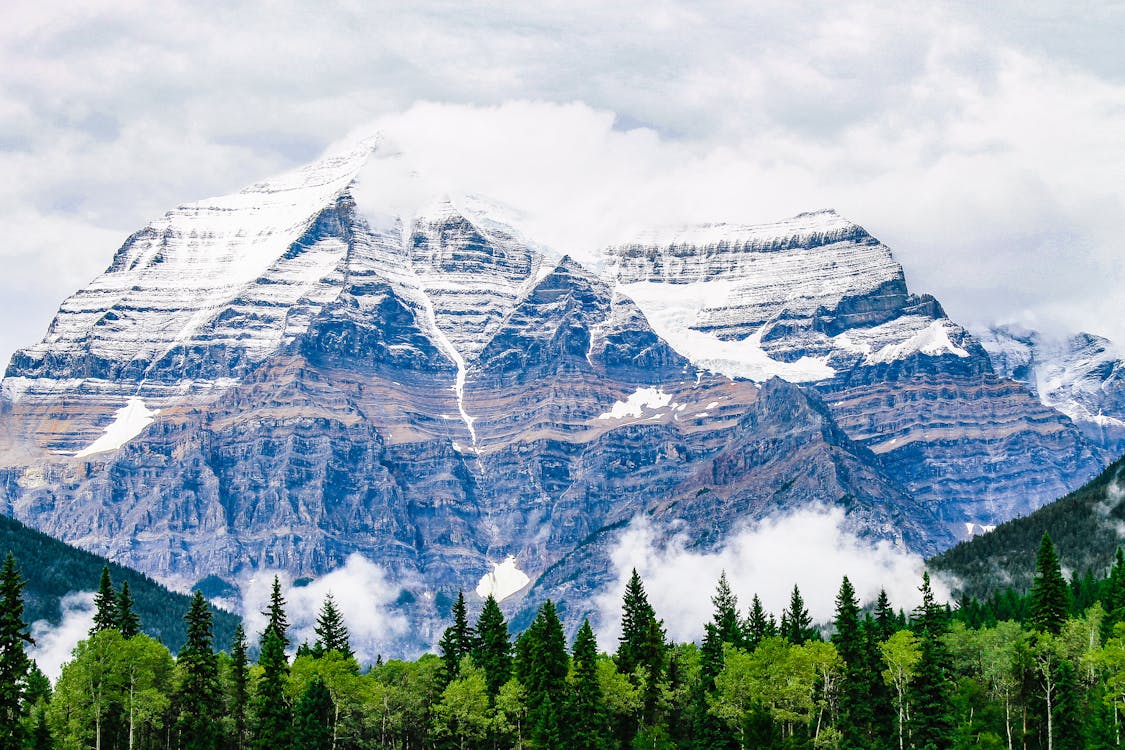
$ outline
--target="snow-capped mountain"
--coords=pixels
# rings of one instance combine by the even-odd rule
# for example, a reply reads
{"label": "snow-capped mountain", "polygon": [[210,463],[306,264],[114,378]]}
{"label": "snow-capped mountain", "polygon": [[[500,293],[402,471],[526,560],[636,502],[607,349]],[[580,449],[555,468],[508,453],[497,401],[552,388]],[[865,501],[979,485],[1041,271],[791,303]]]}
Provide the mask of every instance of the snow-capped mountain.
{"label": "snow-capped mountain", "polygon": [[1047,337],[1036,331],[1012,325],[1003,325],[980,330],[976,334],[991,358],[996,371],[1003,376],[1022,383],[1046,405],[1066,414],[1092,439],[1105,447],[1115,455],[1125,451],[1125,356],[1114,343],[1103,337],[1087,333],[1061,338]]}
{"label": "snow-capped mountain", "polygon": [[0,416],[0,484],[5,511],[49,533],[180,584],[279,566],[298,576],[323,574],[357,551],[386,567],[408,589],[402,605],[424,616],[449,592],[551,573],[539,586],[592,586],[608,574],[606,536],[640,514],[671,524],[696,545],[718,544],[739,523],[811,504],[839,505],[854,530],[926,553],[947,545],[970,524],[992,524],[1050,500],[1097,472],[1105,458],[1065,417],[994,373],[988,354],[929,297],[912,294],[888,248],[834,212],[816,212],[768,226],[712,225],[646,233],[589,266],[537,246],[483,201],[441,198],[406,212],[361,203],[363,181],[381,178],[369,165],[371,142],[235,194],[181,206],[129,238],[104,274],[63,303],[44,340],[15,354],[4,380]]}

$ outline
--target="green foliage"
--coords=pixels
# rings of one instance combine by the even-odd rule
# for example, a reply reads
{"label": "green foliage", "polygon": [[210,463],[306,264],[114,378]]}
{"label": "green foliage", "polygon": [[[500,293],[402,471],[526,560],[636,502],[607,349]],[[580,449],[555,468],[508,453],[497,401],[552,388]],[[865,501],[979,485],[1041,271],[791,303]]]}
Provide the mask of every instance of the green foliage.
{"label": "green foliage", "polygon": [[472,654],[474,663],[483,669],[486,683],[490,697],[495,699],[503,685],[512,677],[512,647],[507,624],[495,598],[490,594],[485,601],[476,626],[476,645]]}
{"label": "green foliage", "polygon": [[560,714],[566,703],[566,680],[569,669],[564,632],[554,604],[549,598],[540,608],[534,621],[517,641],[515,667],[517,679],[526,691],[529,736],[539,748],[561,748]]}
{"label": "green foliage", "polygon": [[801,644],[810,639],[816,637],[816,631],[812,626],[812,621],[802,596],[797,585],[794,585],[791,595],[789,606],[782,613],[780,633],[782,637],[797,645]]}
{"label": "green foliage", "polygon": [[326,597],[314,629],[317,636],[317,647],[321,653],[335,651],[347,658],[355,657],[350,647],[349,633],[343,621],[343,617],[336,607],[333,596],[329,593]]}
{"label": "green foliage", "polygon": [[[135,600],[135,610],[143,624],[143,632],[161,641],[174,652],[178,651],[186,639],[186,628],[182,616],[190,604],[190,596],[172,592],[145,575],[64,543],[27,527],[10,517],[0,516],[0,553],[12,553],[19,562],[27,583],[24,590],[25,620],[29,623],[44,620],[54,625],[60,624],[62,614],[60,603],[65,595],[77,590],[94,590],[98,588],[100,571],[106,566],[113,580],[129,584],[130,594]],[[238,619],[228,612],[215,610],[215,635],[224,643],[229,642]]]}
{"label": "green foliage", "polygon": [[305,690],[295,707],[294,713],[293,742],[293,750],[321,750],[332,747],[335,707],[326,684],[320,676],[316,675]]}
{"label": "green foliage", "polygon": [[440,654],[444,664],[443,677],[447,684],[459,676],[460,665],[463,659],[473,653],[476,643],[476,636],[468,620],[467,607],[464,597],[463,591],[459,591],[452,608],[453,624],[446,629],[438,645]]}
{"label": "green foliage", "polygon": [[210,609],[201,592],[197,590],[194,594],[191,606],[185,617],[187,625],[187,641],[177,658],[178,679],[175,694],[175,703],[179,713],[176,725],[183,750],[213,750],[217,747],[221,734],[222,697],[220,689],[217,659],[212,646],[212,617]]}
{"label": "green foliage", "polygon": [[1057,635],[1066,619],[1069,608],[1069,599],[1067,586],[1061,572],[1060,564],[1049,535],[1044,532],[1037,557],[1035,578],[1032,585],[1031,598],[1030,625],[1034,629]]}
{"label": "green foliage", "polygon": [[97,592],[94,600],[95,612],[91,634],[109,629],[114,629],[118,627],[117,604],[116,598],[113,588],[108,564],[102,568]]}
{"label": "green foliage", "polygon": [[566,747],[578,750],[607,750],[609,746],[610,729],[606,714],[605,701],[598,672],[596,637],[587,619],[579,630],[574,643],[570,694],[566,709]]}
{"label": "green foliage", "polygon": [[[130,592],[128,581],[124,581],[116,601],[116,626],[124,638],[131,638],[141,632],[141,622],[134,608],[135,603]],[[105,573],[108,577],[108,569]]]}
{"label": "green foliage", "polygon": [[9,552],[0,571],[0,750],[21,750],[27,734],[25,720],[28,711],[27,694],[27,679],[30,663],[24,649],[25,644],[31,643],[23,617],[23,603],[22,594],[25,584],[14,558]]}
{"label": "green foliage", "polygon": [[279,579],[275,576],[272,587],[270,604],[265,614],[269,619],[261,637],[258,664],[261,669],[255,688],[252,704],[252,747],[256,750],[271,750],[278,746],[283,746],[289,741],[292,718],[292,708],[286,693],[290,667],[285,652],[286,643],[285,632],[288,627],[288,620],[284,610],[285,601],[281,594]]}

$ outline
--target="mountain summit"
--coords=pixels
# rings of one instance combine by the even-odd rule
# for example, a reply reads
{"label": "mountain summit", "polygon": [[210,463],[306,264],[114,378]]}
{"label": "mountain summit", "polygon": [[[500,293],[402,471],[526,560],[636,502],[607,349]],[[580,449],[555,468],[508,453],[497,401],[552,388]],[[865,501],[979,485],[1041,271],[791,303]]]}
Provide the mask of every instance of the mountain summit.
{"label": "mountain summit", "polygon": [[737,525],[809,505],[841,506],[853,531],[926,553],[945,548],[969,525],[1002,521],[1075,487],[1104,465],[1104,456],[1062,415],[995,373],[986,351],[929,296],[912,294],[887,246],[834,212],[815,212],[766,226],[709,225],[647,232],[623,245],[606,248],[596,270],[536,246],[479,201],[440,199],[408,213],[357,205],[356,176],[373,179],[367,143],[236,194],[181,206],[127,239],[104,274],[62,304],[43,341],[16,354],[3,381],[0,458],[4,510],[39,529],[182,586],[213,574],[235,579],[265,568],[284,568],[296,576],[321,575],[357,552],[386,567],[403,588],[400,604],[426,621],[450,592],[483,586],[496,565],[546,591],[565,586],[593,587],[609,575],[607,538],[638,515],[669,524],[694,545],[715,545]]}

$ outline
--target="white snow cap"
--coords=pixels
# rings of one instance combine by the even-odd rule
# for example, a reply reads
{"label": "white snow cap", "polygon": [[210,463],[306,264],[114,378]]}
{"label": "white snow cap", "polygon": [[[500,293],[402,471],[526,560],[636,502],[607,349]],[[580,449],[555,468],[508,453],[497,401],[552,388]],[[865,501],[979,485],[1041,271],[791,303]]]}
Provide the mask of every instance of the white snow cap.
{"label": "white snow cap", "polygon": [[518,568],[515,556],[510,554],[502,563],[493,563],[493,570],[481,577],[475,591],[482,599],[491,594],[497,601],[501,601],[522,589],[531,581],[528,575]]}

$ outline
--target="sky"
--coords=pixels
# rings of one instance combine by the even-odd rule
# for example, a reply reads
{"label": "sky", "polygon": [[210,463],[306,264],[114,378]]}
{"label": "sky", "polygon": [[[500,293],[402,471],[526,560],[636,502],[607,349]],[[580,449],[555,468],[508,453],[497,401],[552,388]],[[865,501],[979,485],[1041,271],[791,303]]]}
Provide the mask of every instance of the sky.
{"label": "sky", "polygon": [[954,319],[966,324],[1012,321],[1058,333],[1084,329],[1125,341],[1125,247],[1125,69],[1119,49],[1125,6],[1115,2],[1061,3],[887,2],[478,2],[204,3],[83,1],[21,4],[7,9],[0,30],[0,299],[0,359],[41,338],[59,302],[103,270],[126,237],[179,203],[225,193],[311,160],[332,144],[360,133],[381,132],[388,173],[423,174],[427,186],[484,193],[522,210],[543,242],[577,255],[640,226],[667,221],[772,221],[806,210],[833,207],[892,246],[913,290],[935,293]]}

